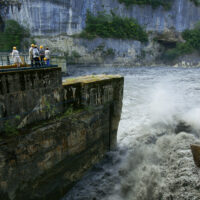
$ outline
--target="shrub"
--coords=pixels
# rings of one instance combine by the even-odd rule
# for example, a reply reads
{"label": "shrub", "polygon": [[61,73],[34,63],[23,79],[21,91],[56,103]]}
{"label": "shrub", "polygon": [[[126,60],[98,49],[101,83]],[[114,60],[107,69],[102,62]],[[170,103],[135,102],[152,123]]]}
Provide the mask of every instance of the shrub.
{"label": "shrub", "polygon": [[9,137],[9,136],[13,136],[18,134],[19,133],[16,127],[14,127],[10,121],[6,121],[4,127],[4,129],[5,135]]}
{"label": "shrub", "polygon": [[107,49],[102,51],[102,56],[105,57],[114,57],[115,56],[115,52],[114,49],[110,48]]}
{"label": "shrub", "polygon": [[98,36],[104,38],[112,38],[131,39],[138,40],[142,42],[147,42],[148,40],[148,36],[147,34],[139,24],[138,24],[136,20],[128,18],[124,18],[117,16],[113,13],[111,13],[111,15],[103,13],[99,13],[96,17],[89,12],[87,12],[86,25],[85,30],[80,34],[80,38],[81,37],[89,39],[92,39]]}
{"label": "shrub", "polygon": [[21,43],[24,38],[29,36],[29,32],[23,27],[16,22],[17,21],[11,20],[7,20],[5,23],[4,31],[0,32],[0,50],[3,51],[11,51],[13,46],[18,46],[16,47],[20,48]]}
{"label": "shrub", "polygon": [[71,56],[75,59],[79,59],[81,56],[78,52],[73,50],[71,53]]}
{"label": "shrub", "polygon": [[182,36],[185,41],[184,43],[177,43],[175,48],[167,50],[164,54],[164,58],[172,60],[182,55],[191,53],[195,50],[200,51],[200,27],[198,22],[193,30],[187,30],[183,31]]}
{"label": "shrub", "polygon": [[70,55],[69,52],[66,52],[65,55],[66,60],[68,64],[74,64],[78,61],[81,56],[78,52],[73,50]]}
{"label": "shrub", "polygon": [[167,0],[119,0],[120,3],[124,3],[127,7],[134,4],[141,5],[150,5],[154,8],[156,8],[160,6],[162,6],[167,10],[169,10],[171,7],[171,0],[165,1]]}
{"label": "shrub", "polygon": [[194,28],[196,29],[190,30],[185,30],[182,34],[182,35],[185,41],[186,39],[186,43],[190,44],[194,49],[200,50],[200,29]]}
{"label": "shrub", "polygon": [[189,0],[191,1],[197,6],[199,6],[200,5],[200,1],[198,0]]}
{"label": "shrub", "polygon": [[177,58],[182,55],[192,53],[194,49],[190,44],[186,42],[187,43],[177,43],[175,48],[169,49],[164,53],[163,58],[166,60],[173,60]]}

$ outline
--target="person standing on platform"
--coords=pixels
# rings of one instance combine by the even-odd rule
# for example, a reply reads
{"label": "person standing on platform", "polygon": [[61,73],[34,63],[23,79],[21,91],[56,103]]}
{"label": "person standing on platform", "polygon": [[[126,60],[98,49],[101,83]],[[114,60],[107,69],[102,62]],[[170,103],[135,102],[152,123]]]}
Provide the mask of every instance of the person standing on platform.
{"label": "person standing on platform", "polygon": [[41,44],[39,52],[40,56],[40,59],[41,65],[45,65],[44,64],[45,50],[44,49],[42,45]]}
{"label": "person standing on platform", "polygon": [[31,67],[33,67],[33,60],[34,62],[33,55],[33,50],[35,45],[33,44],[31,44],[31,46],[29,50],[29,56],[31,63]]}
{"label": "person standing on platform", "polygon": [[20,67],[20,63],[22,63],[19,55],[19,52],[16,47],[13,47],[12,56],[14,63],[15,64],[16,64],[18,68]]}
{"label": "person standing on platform", "polygon": [[45,52],[45,56],[46,60],[45,58],[47,66],[50,66],[50,52],[48,48],[46,48]]}
{"label": "person standing on platform", "polygon": [[34,63],[35,67],[39,67],[40,66],[39,57],[39,51],[37,47],[37,45],[35,45],[33,51],[33,55]]}

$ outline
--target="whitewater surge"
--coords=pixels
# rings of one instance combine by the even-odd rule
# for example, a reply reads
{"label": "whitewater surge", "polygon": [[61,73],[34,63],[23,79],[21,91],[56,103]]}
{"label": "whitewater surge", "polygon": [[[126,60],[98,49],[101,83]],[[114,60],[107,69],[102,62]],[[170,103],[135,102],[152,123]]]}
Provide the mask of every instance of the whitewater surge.
{"label": "whitewater surge", "polygon": [[200,199],[200,170],[195,167],[190,149],[190,144],[200,144],[199,138],[200,134],[200,69],[148,68],[100,68],[90,69],[79,68],[75,74],[73,70],[71,73],[75,75],[80,75],[87,74],[87,71],[95,73],[117,73],[125,76],[124,101],[122,115],[118,133],[118,146],[116,150],[107,154],[104,160],[93,168],[62,200],[158,200],[156,199],[173,200],[180,199],[195,200]]}

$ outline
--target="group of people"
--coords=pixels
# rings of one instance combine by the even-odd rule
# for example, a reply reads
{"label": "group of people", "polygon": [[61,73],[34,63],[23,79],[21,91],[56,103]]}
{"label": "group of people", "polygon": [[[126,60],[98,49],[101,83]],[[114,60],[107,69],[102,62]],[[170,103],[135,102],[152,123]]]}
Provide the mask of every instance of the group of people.
{"label": "group of people", "polygon": [[[43,65],[45,65],[49,66],[50,64],[50,52],[48,48],[47,47],[45,51],[44,48],[41,44],[40,49],[38,49],[37,45],[32,44],[29,50],[29,57],[31,62],[31,66],[34,67],[39,67]],[[16,47],[13,47],[12,56],[14,63],[18,66],[16,67],[20,67],[20,65],[22,62],[19,55],[19,52]]]}
{"label": "group of people", "polygon": [[50,64],[50,52],[48,48],[47,47],[45,51],[44,48],[41,44],[40,49],[38,49],[37,45],[32,44],[29,50],[29,57],[31,61],[31,64],[32,68],[34,66],[38,67],[37,66],[45,65],[45,63],[48,67]]}

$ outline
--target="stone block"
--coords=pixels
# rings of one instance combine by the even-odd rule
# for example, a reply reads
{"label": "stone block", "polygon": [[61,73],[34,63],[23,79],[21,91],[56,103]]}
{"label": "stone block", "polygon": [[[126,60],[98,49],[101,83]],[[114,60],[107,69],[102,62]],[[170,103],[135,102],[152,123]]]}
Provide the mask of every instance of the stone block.
{"label": "stone block", "polygon": [[200,168],[200,145],[196,145],[192,144],[191,146],[191,150],[193,155],[194,163],[195,161],[196,166]]}

